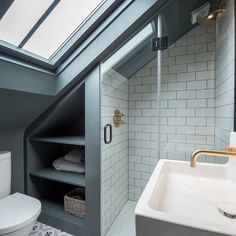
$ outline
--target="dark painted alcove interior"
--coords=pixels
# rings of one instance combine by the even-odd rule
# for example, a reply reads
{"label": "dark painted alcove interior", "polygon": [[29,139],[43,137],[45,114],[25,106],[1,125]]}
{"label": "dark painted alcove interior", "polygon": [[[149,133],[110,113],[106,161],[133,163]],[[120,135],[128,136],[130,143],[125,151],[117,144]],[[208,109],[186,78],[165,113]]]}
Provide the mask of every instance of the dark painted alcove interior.
{"label": "dark painted alcove interior", "polygon": [[23,182],[24,176],[24,171],[23,152],[24,147],[23,144],[23,138],[26,127],[42,113],[51,103],[53,99],[53,96],[35,94],[16,91],[4,89],[0,89],[0,110],[1,108],[0,117],[0,150],[7,150],[12,152],[12,191],[23,191],[24,186]]}
{"label": "dark painted alcove interior", "polygon": [[[85,121],[84,119],[85,115],[85,84],[83,83],[77,86],[57,100],[57,102],[46,111],[36,121],[31,124],[27,130],[27,136],[30,132],[32,136],[67,136],[80,135],[84,135],[85,131],[84,125]],[[33,132],[31,132],[31,126],[37,126],[36,130],[33,127]]]}

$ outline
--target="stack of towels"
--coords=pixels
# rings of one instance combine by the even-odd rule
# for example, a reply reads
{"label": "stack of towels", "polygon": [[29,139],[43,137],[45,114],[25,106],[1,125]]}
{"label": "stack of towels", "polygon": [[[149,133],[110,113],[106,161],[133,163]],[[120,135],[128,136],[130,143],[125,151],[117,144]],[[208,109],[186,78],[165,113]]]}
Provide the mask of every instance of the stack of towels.
{"label": "stack of towels", "polygon": [[58,170],[73,172],[80,173],[84,173],[85,171],[85,155],[84,150],[77,149],[73,149],[73,150],[66,154],[65,156],[58,159],[54,161],[53,162],[52,164],[55,169]]}

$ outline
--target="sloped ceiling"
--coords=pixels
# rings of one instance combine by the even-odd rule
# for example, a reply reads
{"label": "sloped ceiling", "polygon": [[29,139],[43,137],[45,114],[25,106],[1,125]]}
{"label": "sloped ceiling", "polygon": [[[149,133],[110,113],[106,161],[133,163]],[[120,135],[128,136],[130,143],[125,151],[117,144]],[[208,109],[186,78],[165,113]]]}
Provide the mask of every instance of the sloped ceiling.
{"label": "sloped ceiling", "polygon": [[[168,36],[168,45],[170,46],[179,39],[185,34],[197,26],[197,24],[193,25],[191,23],[191,12],[200,6],[208,0],[172,0],[167,3],[157,14],[162,16],[162,26],[163,36]],[[132,52],[126,57],[122,60],[116,65],[112,68],[117,71],[125,77],[129,78],[142,68],[157,56],[157,52],[152,51],[151,44],[151,39],[157,35],[153,34],[143,42]],[[156,26],[157,23],[157,18],[152,20]]]}

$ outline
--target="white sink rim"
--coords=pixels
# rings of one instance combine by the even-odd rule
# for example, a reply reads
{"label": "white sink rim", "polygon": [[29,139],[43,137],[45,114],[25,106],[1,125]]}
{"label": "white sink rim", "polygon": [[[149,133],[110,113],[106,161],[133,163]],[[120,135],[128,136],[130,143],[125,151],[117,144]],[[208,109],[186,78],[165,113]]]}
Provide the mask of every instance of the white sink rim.
{"label": "white sink rim", "polygon": [[[149,181],[142,194],[135,210],[135,215],[137,215],[157,220],[185,226],[217,233],[232,235],[236,236],[236,228],[220,227],[218,228],[212,225],[208,224],[204,224],[200,221],[189,219],[185,217],[177,217],[174,215],[161,211],[153,209],[150,205],[150,199],[153,192],[156,184],[161,173],[163,167],[165,163],[171,162],[172,164],[181,165],[186,165],[190,166],[189,162],[169,160],[163,159],[158,162],[158,163]],[[228,166],[228,164],[214,164],[202,163],[198,163],[197,167],[205,167],[215,168],[220,168],[223,172]],[[236,219],[234,219],[236,223]]]}

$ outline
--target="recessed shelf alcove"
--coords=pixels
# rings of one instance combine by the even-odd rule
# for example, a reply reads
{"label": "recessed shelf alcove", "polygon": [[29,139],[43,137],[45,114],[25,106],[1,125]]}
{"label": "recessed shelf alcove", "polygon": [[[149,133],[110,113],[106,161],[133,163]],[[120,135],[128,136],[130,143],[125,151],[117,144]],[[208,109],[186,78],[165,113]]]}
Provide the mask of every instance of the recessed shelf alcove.
{"label": "recessed shelf alcove", "polygon": [[[74,235],[99,235],[100,229],[100,168],[99,125],[99,70],[95,69],[91,74],[60,98],[29,126],[25,135],[25,146],[26,154],[25,158],[26,170],[26,193],[41,200],[42,206],[42,212],[39,218],[40,221],[53,226]],[[55,170],[52,165],[53,161],[63,156],[74,148],[85,150],[85,173],[78,173]],[[77,187],[85,188],[86,214],[85,218],[81,218],[69,214],[64,211],[64,195]]]}

